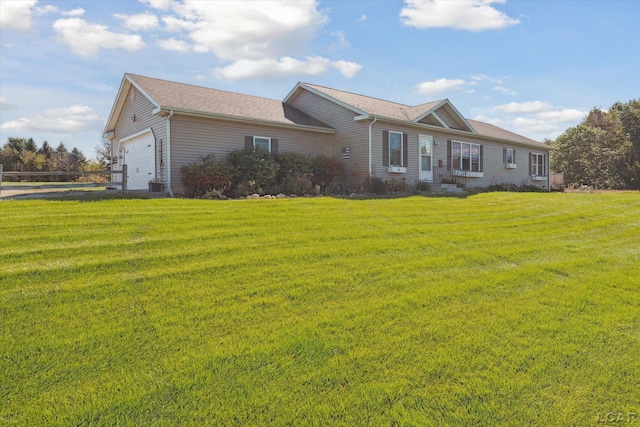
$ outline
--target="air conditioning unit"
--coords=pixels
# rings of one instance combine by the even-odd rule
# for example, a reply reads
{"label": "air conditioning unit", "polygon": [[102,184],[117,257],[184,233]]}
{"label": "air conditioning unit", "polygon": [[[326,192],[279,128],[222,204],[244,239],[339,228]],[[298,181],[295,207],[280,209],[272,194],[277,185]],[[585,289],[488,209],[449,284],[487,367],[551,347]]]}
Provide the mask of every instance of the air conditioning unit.
{"label": "air conditioning unit", "polygon": [[509,169],[515,169],[517,165],[514,163],[506,163],[506,168]]}

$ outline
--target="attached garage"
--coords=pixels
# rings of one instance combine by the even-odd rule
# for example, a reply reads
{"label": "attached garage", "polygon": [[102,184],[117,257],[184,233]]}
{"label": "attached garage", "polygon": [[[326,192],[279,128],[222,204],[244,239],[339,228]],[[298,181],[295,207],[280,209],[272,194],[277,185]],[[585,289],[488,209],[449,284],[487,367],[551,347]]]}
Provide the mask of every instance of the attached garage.
{"label": "attached garage", "polygon": [[123,159],[122,163],[127,165],[127,190],[144,190],[149,188],[148,182],[156,179],[155,168],[155,139],[151,130],[146,130],[141,133],[136,134],[124,139],[120,143],[120,149]]}

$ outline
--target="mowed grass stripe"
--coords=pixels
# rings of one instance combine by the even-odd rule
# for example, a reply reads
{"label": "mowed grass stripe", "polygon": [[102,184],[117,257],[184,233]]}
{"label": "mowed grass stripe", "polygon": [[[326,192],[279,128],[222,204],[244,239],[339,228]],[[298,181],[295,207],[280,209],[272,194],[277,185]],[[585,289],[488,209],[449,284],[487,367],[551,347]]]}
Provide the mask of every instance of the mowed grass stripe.
{"label": "mowed grass stripe", "polygon": [[637,193],[579,194],[493,194],[458,199],[421,197],[391,200],[300,199],[215,202],[188,200],[112,200],[96,202],[19,201],[0,203],[0,311],[1,329],[0,424],[31,425],[283,425],[405,425],[545,425],[594,424],[598,413],[638,411],[640,335],[640,197]]}

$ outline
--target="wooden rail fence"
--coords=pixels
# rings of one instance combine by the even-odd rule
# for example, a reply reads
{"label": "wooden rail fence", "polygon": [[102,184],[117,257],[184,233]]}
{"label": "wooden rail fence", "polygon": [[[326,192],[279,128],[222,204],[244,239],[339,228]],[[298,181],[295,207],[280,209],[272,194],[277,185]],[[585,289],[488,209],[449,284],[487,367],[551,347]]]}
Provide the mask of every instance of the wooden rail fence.
{"label": "wooden rail fence", "polygon": [[12,177],[63,176],[80,175],[84,176],[97,175],[110,175],[113,180],[113,175],[119,175],[122,177],[120,181],[110,181],[107,185],[120,185],[124,194],[127,190],[127,165],[122,165],[122,170],[104,171],[55,171],[45,172],[37,171],[33,172],[17,171],[3,171],[3,165],[0,163],[0,196],[2,190],[21,190],[32,189],[71,188],[94,187],[104,186],[106,183],[73,183],[65,185],[52,185],[45,183],[38,185],[10,185],[3,184],[3,177]]}

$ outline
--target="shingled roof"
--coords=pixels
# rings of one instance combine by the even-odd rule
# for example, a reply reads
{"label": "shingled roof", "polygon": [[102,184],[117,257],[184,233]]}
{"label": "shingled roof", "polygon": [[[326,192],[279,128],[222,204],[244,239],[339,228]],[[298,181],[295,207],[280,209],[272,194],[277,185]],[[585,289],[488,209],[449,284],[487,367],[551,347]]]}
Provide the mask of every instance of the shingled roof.
{"label": "shingled roof", "polygon": [[[308,83],[301,83],[300,87],[308,87],[314,90],[350,106],[362,113],[370,115],[405,121],[414,122],[427,113],[446,103],[452,106],[447,99],[411,106],[367,96],[344,91]],[[539,142],[491,124],[475,120],[467,119],[461,116],[477,135],[530,145],[546,146]]]}
{"label": "shingled roof", "polygon": [[278,100],[231,92],[199,86],[158,79],[134,74],[125,74],[128,78],[154,102],[158,108],[162,109],[216,116],[222,116],[290,125],[307,126],[330,129],[331,127],[299,110]]}

